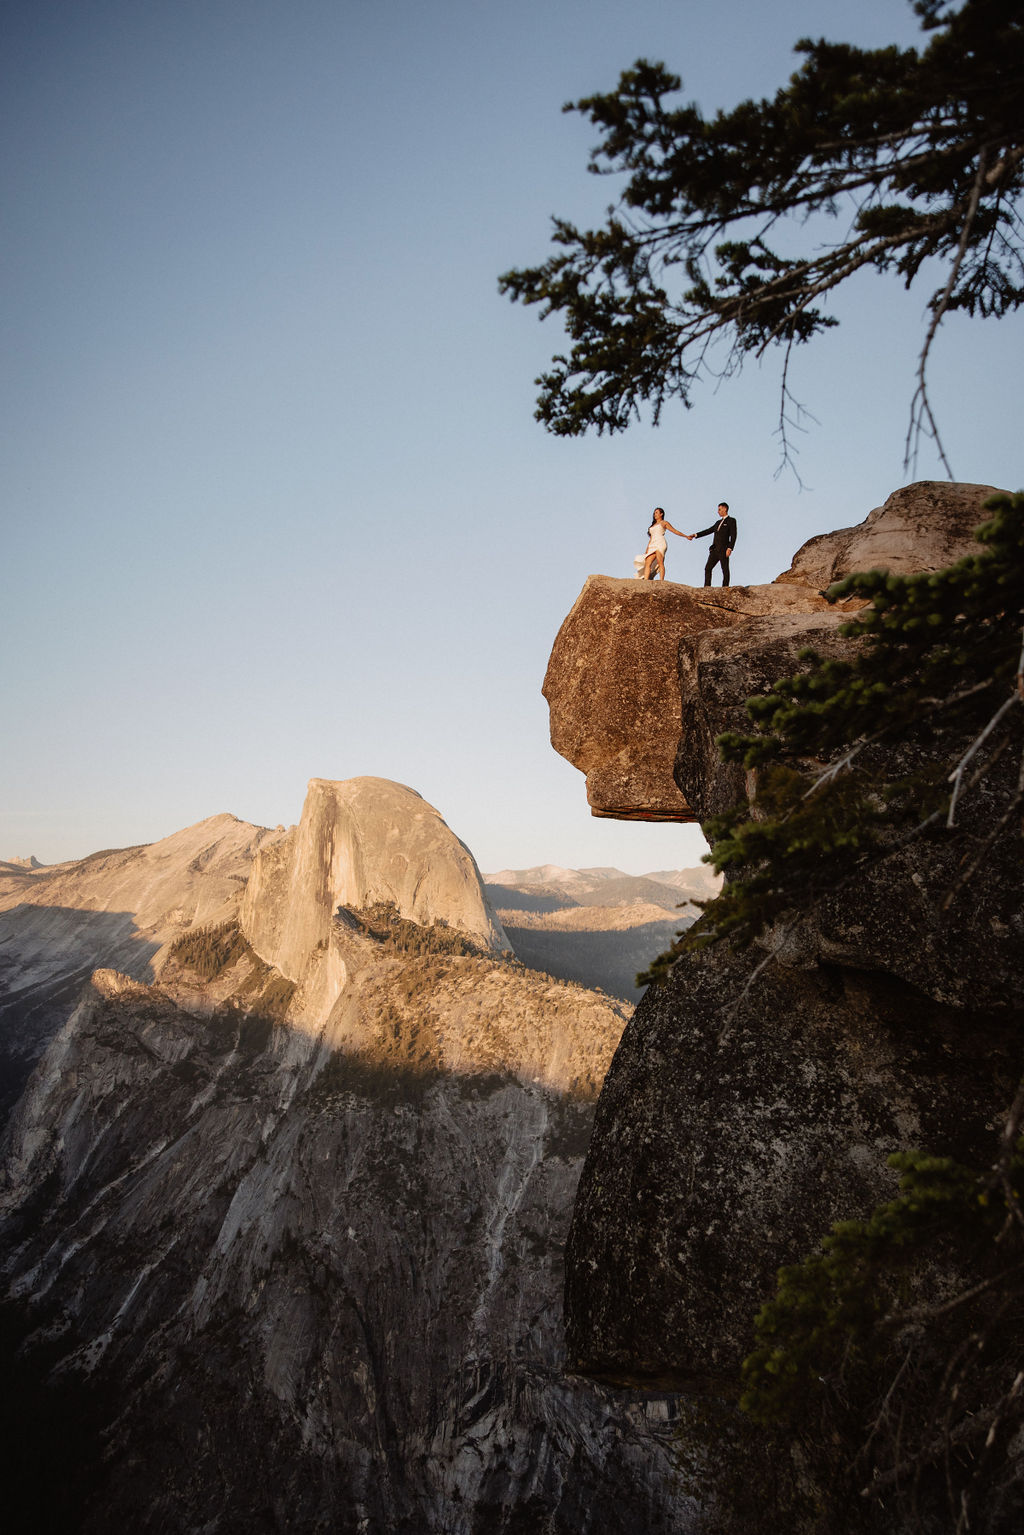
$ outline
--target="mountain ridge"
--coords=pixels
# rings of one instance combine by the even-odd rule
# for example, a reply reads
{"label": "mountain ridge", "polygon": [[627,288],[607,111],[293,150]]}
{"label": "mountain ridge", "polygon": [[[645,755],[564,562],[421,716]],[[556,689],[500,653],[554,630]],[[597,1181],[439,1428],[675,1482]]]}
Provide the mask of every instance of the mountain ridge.
{"label": "mountain ridge", "polygon": [[[498,942],[486,948],[430,907],[415,921],[392,900],[393,845],[352,883],[339,883],[335,855],[350,830],[343,788],[313,780],[306,822],[255,850],[271,864],[217,926],[181,925],[150,981],[99,967],[39,1062],[6,1131],[0,1197],[5,1277],[17,1308],[22,1365],[37,1360],[44,1404],[59,1381],[79,1383],[105,1455],[68,1472],[84,1479],[89,1499],[73,1524],[84,1535],[121,1527],[156,1532],[311,1529],[476,1535],[480,1529],[560,1527],[588,1535],[632,1535],[637,1528],[691,1535],[693,1506],[675,1495],[670,1397],[651,1392],[648,1411],[625,1410],[614,1391],[566,1378],[561,1312],[563,1240],[598,1090],[631,1007],[525,968]],[[377,797],[414,820],[391,823],[408,850],[435,811],[398,785]],[[409,889],[420,890],[427,870],[412,862]],[[381,897],[368,906],[334,901],[337,895]],[[140,873],[136,854],[113,871]],[[49,1412],[37,1430],[48,1445]]]}

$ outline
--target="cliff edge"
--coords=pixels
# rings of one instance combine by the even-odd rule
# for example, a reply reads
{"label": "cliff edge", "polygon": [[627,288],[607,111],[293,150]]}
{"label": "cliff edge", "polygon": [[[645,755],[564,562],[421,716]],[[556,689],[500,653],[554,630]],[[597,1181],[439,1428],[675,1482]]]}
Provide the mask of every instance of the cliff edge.
{"label": "cliff edge", "polygon": [[828,604],[822,590],[856,570],[878,568],[901,574],[937,571],[974,550],[973,530],[985,520],[984,501],[996,491],[988,486],[921,482],[898,490],[860,524],[813,538],[798,551],[790,567],[770,584],[705,588],[590,575],[555,640],[542,689],[549,706],[551,745],[586,775],[588,802],[595,817],[688,822],[700,821],[736,796],[736,782],[720,783],[715,737],[731,725],[724,715],[742,713],[743,701],[793,670],[802,647],[842,649],[836,632],[860,603]]}
{"label": "cliff edge", "polygon": [[[947,902],[964,845],[984,837],[990,810],[983,784],[972,806],[958,814],[957,837],[897,847],[860,878],[835,889],[800,920],[772,929],[747,951],[705,950],[677,962],[664,985],[649,989],[623,1036],[599,1099],[593,1137],[578,1191],[567,1250],[566,1315],[570,1358],[579,1370],[604,1379],[729,1393],[736,1390],[739,1363],[752,1346],[754,1315],[774,1289],[778,1267],[805,1258],[837,1219],[862,1216],[896,1190],[889,1154],[912,1147],[971,1163],[987,1156],[994,1118],[1014,1095],[1024,992],[1024,930],[1017,854],[998,855],[990,876]],[[748,788],[742,769],[721,765],[714,741],[725,730],[747,726],[744,701],[801,668],[800,653],[809,643],[821,655],[840,655],[854,643],[837,633],[844,618],[820,597],[821,587],[861,566],[929,573],[978,548],[973,537],[991,487],[926,484],[900,490],[857,527],[812,540],[770,586],[700,591],[591,577],[556,641],[544,689],[552,707],[552,739],[586,774],[594,813],[700,820],[742,802]],[[659,706],[643,700],[654,653],[660,657]]]}

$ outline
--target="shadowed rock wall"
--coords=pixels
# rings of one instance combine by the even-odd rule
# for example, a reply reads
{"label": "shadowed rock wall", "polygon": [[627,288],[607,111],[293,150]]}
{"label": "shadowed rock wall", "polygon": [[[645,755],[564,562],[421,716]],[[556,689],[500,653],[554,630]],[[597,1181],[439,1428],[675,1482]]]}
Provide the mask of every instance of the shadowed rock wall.
{"label": "shadowed rock wall", "polygon": [[[864,1214],[896,1187],[888,1154],[912,1147],[969,1160],[985,1154],[985,1142],[1019,1075],[1024,963],[1021,859],[1015,845],[996,850],[988,877],[946,904],[964,851],[988,832],[1001,765],[959,810],[957,831],[895,852],[741,955],[720,948],[681,959],[663,987],[649,989],[622,1038],[599,1101],[594,1133],[577,1196],[567,1254],[566,1303],[570,1357],[579,1369],[603,1378],[735,1389],[738,1363],[751,1346],[754,1313],[772,1291],[777,1267],[807,1255],[838,1218]],[[645,793],[659,812],[666,802],[667,738],[672,736],[673,783],[689,814],[701,819],[741,802],[747,788],[742,771],[721,766],[715,745],[718,734],[748,724],[743,702],[797,669],[803,646],[838,655],[852,643],[836,633],[845,616],[828,609],[814,588],[867,563],[905,572],[934,570],[973,550],[989,487],[928,484],[899,491],[857,528],[812,540],[773,586],[726,592],[726,622],[710,626],[706,594],[654,595],[638,582],[630,598],[630,643],[616,661],[616,629],[610,625],[600,669],[620,678],[618,690],[579,687],[570,713],[565,686],[573,653],[567,639],[613,597],[592,577],[555,645],[547,685],[555,744],[571,741],[592,798],[614,807],[611,766],[594,743],[615,743],[616,782],[637,785],[629,814],[641,812]],[[624,677],[642,652],[645,607],[660,650],[675,626],[676,700],[646,717],[654,737],[625,738],[642,716],[599,712],[627,694]]]}

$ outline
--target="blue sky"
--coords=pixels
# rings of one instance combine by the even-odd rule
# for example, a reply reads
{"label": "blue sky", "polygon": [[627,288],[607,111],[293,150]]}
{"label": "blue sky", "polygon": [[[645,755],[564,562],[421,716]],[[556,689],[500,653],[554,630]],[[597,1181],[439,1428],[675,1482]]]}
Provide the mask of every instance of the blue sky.
{"label": "blue sky", "polygon": [[[803,491],[788,472],[775,478],[778,370],[772,361],[617,439],[553,440],[533,421],[534,378],[562,342],[558,327],[497,296],[497,273],[547,255],[550,215],[596,220],[615,187],[585,174],[592,130],[561,103],[606,88],[639,56],[665,60],[706,112],[776,90],[795,66],[791,44],[808,32],[872,46],[920,39],[905,0],[778,0],[516,0],[14,0],[0,20],[0,186],[3,203],[0,515],[2,522],[0,854],[57,859],[154,839],[223,809],[265,825],[297,820],[307,778],[377,774],[410,784],[437,806],[487,870],[547,861],[641,870],[695,863],[704,849],[697,830],[591,820],[580,775],[551,751],[541,683],[552,639],[590,571],[628,576],[655,503],[683,528],[705,526],[723,496],[741,519],[734,580],[770,581],[808,536],[857,521],[904,482],[903,441],[927,294],[867,276],[835,308],[843,323],[799,357],[794,387],[820,421],[800,442]],[[1021,319],[945,325],[933,352],[932,389],[956,477],[1017,488]],[[699,580],[699,545],[670,550],[669,577]],[[915,478],[943,475],[926,449]]]}

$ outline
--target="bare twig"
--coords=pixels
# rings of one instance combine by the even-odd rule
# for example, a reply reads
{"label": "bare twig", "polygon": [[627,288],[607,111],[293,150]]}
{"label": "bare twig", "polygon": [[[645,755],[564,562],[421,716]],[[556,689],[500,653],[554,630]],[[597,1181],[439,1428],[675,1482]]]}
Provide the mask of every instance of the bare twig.
{"label": "bare twig", "polygon": [[[783,360],[780,389],[779,423],[775,435],[779,437],[781,446],[781,460],[773,476],[777,479],[785,467],[791,468],[800,490],[807,489],[793,461],[793,455],[798,450],[790,443],[789,430],[802,432],[806,430],[801,422],[804,415],[817,424],[817,418],[795,398],[788,386],[789,369],[795,338],[790,336],[787,341]],[[794,418],[790,413],[790,407],[797,413]]]}
{"label": "bare twig", "polygon": [[[1024,801],[1024,755],[1022,755],[1017,788],[1004,813],[991,829],[968,866],[963,869],[944,899],[943,910],[948,910],[956,894],[971,881],[988,852],[997,841],[1016,812]],[[989,769],[1010,743],[1004,742],[971,780],[970,789]]]}
{"label": "bare twig", "polygon": [[[740,993],[722,1010],[723,1026],[718,1041],[719,1048],[729,1040],[738,1011],[748,995],[754,983],[773,960],[777,963],[775,951],[769,950],[748,977]],[[781,924],[781,936],[785,937],[795,925],[795,921]]]}
{"label": "bare twig", "polygon": [[955,811],[965,768],[1012,706],[1017,703],[1024,701],[1024,695],[1015,690],[1004,702],[950,773],[947,779],[953,786],[946,823],[947,828],[954,827]]}
{"label": "bare twig", "polygon": [[[820,788],[826,785],[850,766],[857,755],[866,747],[884,740],[886,736],[902,726],[902,722],[891,721],[870,736],[864,737],[858,741],[840,758],[822,770],[805,792],[803,799],[808,798]],[[916,703],[915,718],[920,721],[956,706],[992,686],[992,679],[987,678],[946,698],[931,697],[918,699]],[[932,815],[924,825],[932,824],[936,817]]]}
{"label": "bare twig", "polygon": [[888,1416],[891,1403],[897,1388],[914,1355],[914,1345],[912,1342],[889,1386],[870,1427],[870,1431],[859,1455],[866,1455]]}
{"label": "bare twig", "polygon": [[919,1306],[886,1318],[883,1325],[888,1329],[900,1330],[904,1327],[932,1321],[956,1310],[1001,1284],[1010,1277],[1024,1271],[1024,1260],[940,1304]]}
{"label": "bare twig", "polygon": [[964,260],[981,197],[985,189],[989,158],[989,145],[983,145],[979,152],[977,170],[970,194],[956,251],[946,284],[935,305],[919,359],[918,382],[911,408],[911,416],[905,448],[904,469],[916,468],[917,444],[925,418],[940,458],[950,480],[954,478],[932,411],[927,391],[926,374],[928,358],[937,330],[949,307],[956,281]]}
{"label": "bare twig", "polygon": [[803,799],[807,799],[819,789],[831,782],[850,766],[854,759],[864,747],[879,739],[881,732],[872,737],[861,739],[840,758],[823,770],[815,779],[803,795]]}
{"label": "bare twig", "polygon": [[922,1466],[945,1456],[950,1448],[964,1445],[978,1437],[983,1432],[987,1434],[999,1419],[1000,1409],[1020,1392],[1015,1383],[996,1407],[978,1410],[940,1438],[935,1439],[885,1472],[877,1472],[870,1483],[860,1489],[860,1496],[864,1498],[876,1497],[882,1492],[897,1485],[911,1472],[918,1472]]}

